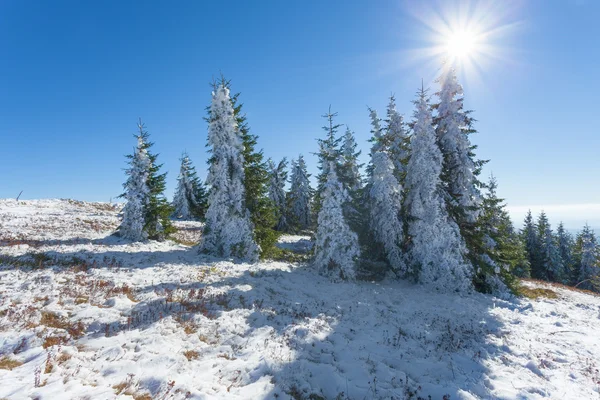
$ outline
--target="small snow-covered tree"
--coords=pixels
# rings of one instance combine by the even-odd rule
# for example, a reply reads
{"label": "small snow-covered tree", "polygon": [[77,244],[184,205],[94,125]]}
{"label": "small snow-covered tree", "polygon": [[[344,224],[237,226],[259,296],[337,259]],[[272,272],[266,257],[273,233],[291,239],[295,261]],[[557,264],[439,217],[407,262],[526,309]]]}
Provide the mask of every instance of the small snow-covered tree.
{"label": "small snow-covered tree", "polygon": [[357,235],[351,231],[343,214],[343,204],[349,200],[349,196],[337,177],[334,164],[330,162],[328,176],[323,188],[322,197],[322,206],[318,216],[318,222],[315,241],[315,254],[314,263],[321,274],[328,276],[334,281],[343,280],[353,280],[355,276],[355,263],[360,251]]}
{"label": "small snow-covered tree", "polygon": [[358,161],[361,151],[356,150],[357,146],[353,132],[348,127],[342,139],[340,152],[341,160],[340,164],[338,168],[339,178],[342,183],[348,191],[351,197],[356,197],[362,186],[362,179],[360,173],[360,168],[361,166]]}
{"label": "small snow-covered tree", "polygon": [[387,153],[383,150],[373,153],[371,162],[373,166],[370,180],[368,197],[369,213],[369,224],[374,238],[395,274],[399,276],[407,272],[401,248],[403,241],[403,225],[400,218],[402,199],[402,189],[394,174],[394,166]]}
{"label": "small snow-covered tree", "polygon": [[181,162],[180,171],[178,179],[178,184],[176,188],[172,205],[174,209],[173,217],[185,220],[190,220],[194,218],[193,210],[197,209],[198,205],[198,201],[196,198],[196,189],[194,185],[194,176],[189,176],[193,172],[191,162],[188,155],[184,153],[181,158]]}
{"label": "small snow-covered tree", "polygon": [[311,224],[311,206],[312,190],[310,186],[310,176],[307,171],[307,167],[302,155],[299,156],[297,161],[292,161],[291,178],[291,183],[290,190],[288,194],[289,214],[291,220],[290,223],[295,230],[305,230],[309,228]]}
{"label": "small snow-covered tree", "polygon": [[285,190],[285,186],[287,182],[288,174],[286,169],[287,167],[287,162],[284,157],[277,165],[270,159],[268,160],[270,177],[269,190],[269,197],[277,209],[279,214],[279,219],[275,228],[279,231],[284,231],[288,230],[286,197]]}
{"label": "small snow-covered tree", "polygon": [[250,214],[244,203],[244,170],[243,143],[237,124],[228,88],[224,85],[219,85],[213,93],[209,120],[208,141],[212,154],[207,180],[210,189],[205,227],[201,243],[201,249],[206,253],[223,257],[236,257],[250,261],[258,260],[259,248],[254,239],[253,225],[250,219]]}
{"label": "small snow-covered tree", "polygon": [[425,91],[421,90],[416,104],[415,119],[411,144],[411,157],[408,163],[406,180],[407,196],[404,204],[407,209],[408,229],[410,240],[409,260],[420,281],[442,290],[468,290],[471,286],[472,268],[465,259],[464,255],[466,250],[457,225],[448,215],[441,190],[440,176],[442,168],[442,155],[436,143],[431,114]]}
{"label": "small snow-covered tree", "polygon": [[149,202],[150,192],[147,182],[149,175],[150,162],[142,135],[137,137],[138,144],[129,162],[130,166],[126,171],[128,178],[124,186],[126,192],[122,195],[127,201],[123,209],[123,219],[118,231],[122,237],[134,241],[141,241],[148,238],[148,234],[145,228],[145,216],[146,208]]}
{"label": "small snow-covered tree", "polygon": [[557,228],[557,233],[558,249],[562,264],[565,272],[561,283],[567,284],[571,281],[574,264],[573,250],[574,242],[572,235],[564,228],[563,222],[560,222]]}
{"label": "small snow-covered tree", "polygon": [[538,277],[540,269],[539,263],[540,247],[537,231],[537,227],[532,215],[531,210],[529,210],[525,218],[523,227],[521,231],[521,240],[523,241],[525,248],[530,267],[530,272],[531,276]]}
{"label": "small snow-covered tree", "polygon": [[[369,108],[369,114],[371,122],[371,137],[368,141],[372,143],[370,153],[371,157],[376,153],[382,151],[387,151],[389,146],[388,145],[388,138],[385,134],[384,130],[381,126],[381,118],[379,118],[376,110]],[[367,175],[371,177],[373,166],[371,162],[366,169]]]}
{"label": "small snow-covered tree", "polygon": [[396,109],[395,97],[391,96],[388,104],[386,121],[387,125],[386,130],[386,134],[389,144],[389,156],[394,166],[396,179],[403,186],[406,173],[406,166],[409,156],[410,140],[402,116]]}
{"label": "small snow-covered tree", "polygon": [[542,266],[544,273],[548,280],[555,282],[561,282],[567,277],[567,273],[561,259],[557,241],[549,223],[544,226],[544,230],[540,236],[542,262]]}
{"label": "small snow-covered tree", "polygon": [[586,224],[581,233],[578,235],[575,250],[578,260],[578,268],[577,281],[576,285],[581,288],[590,290],[593,289],[600,291],[599,281],[598,280],[600,276],[600,266],[598,244],[594,233],[586,222]]}

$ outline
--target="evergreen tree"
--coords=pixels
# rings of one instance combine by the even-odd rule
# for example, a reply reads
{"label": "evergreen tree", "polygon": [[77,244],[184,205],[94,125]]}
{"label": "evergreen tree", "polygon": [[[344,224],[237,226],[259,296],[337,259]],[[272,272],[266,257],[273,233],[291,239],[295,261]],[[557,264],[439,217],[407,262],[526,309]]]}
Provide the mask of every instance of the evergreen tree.
{"label": "evergreen tree", "polygon": [[[381,126],[381,118],[378,117],[376,110],[369,108],[369,114],[371,122],[371,137],[368,142],[372,143],[370,152],[371,160],[374,154],[383,151],[388,151],[389,147],[388,138],[385,133]],[[371,177],[373,166],[371,162],[367,167],[367,175]]]}
{"label": "evergreen tree", "polygon": [[407,213],[410,241],[409,260],[420,281],[441,289],[452,290],[468,290],[471,286],[471,267],[464,258],[465,250],[458,226],[447,214],[441,189],[440,175],[442,170],[442,155],[436,143],[431,114],[425,91],[422,89],[416,102],[415,120],[411,142],[411,157],[408,163],[406,181],[407,196],[405,202]]}
{"label": "evergreen tree", "polygon": [[518,282],[515,277],[529,277],[529,265],[524,246],[518,235],[515,231],[503,199],[497,196],[497,181],[492,175],[487,186],[488,191],[483,198],[482,207],[482,212],[479,223],[483,236],[484,248],[480,249],[481,259],[474,281],[476,287],[479,291],[496,293],[504,291],[505,286],[514,292],[518,286]]}
{"label": "evergreen tree", "polygon": [[311,224],[311,206],[312,190],[310,186],[310,175],[308,174],[306,164],[302,155],[299,156],[297,161],[292,161],[291,178],[291,187],[288,196],[290,223],[295,230],[305,230],[309,228]]}
{"label": "evergreen tree", "polygon": [[[143,209],[144,220],[143,229],[145,238],[157,240],[164,240],[168,234],[172,233],[174,229],[171,224],[169,218],[172,213],[172,209],[164,195],[166,183],[166,173],[159,174],[162,164],[156,164],[158,154],[153,154],[149,150],[154,144],[148,140],[150,134],[145,130],[145,126],[140,119],[138,124],[139,134],[135,136],[138,140],[138,148],[133,155],[128,155],[132,168],[136,157],[148,158],[144,163],[146,169],[144,175],[146,178],[147,195],[140,205],[134,207]],[[126,232],[124,237],[134,238],[135,235]],[[127,191],[129,191],[129,180],[124,186]],[[128,198],[127,192],[126,192],[120,196]],[[135,240],[140,240],[139,234]],[[128,172],[131,178],[132,172]]]}
{"label": "evergreen tree", "polygon": [[148,234],[145,228],[145,209],[149,201],[150,190],[147,183],[149,173],[150,161],[141,135],[137,137],[138,144],[129,162],[130,167],[126,171],[128,178],[124,186],[126,192],[122,195],[127,201],[123,209],[123,219],[118,231],[122,237],[134,241],[141,241],[148,238]]}
{"label": "evergreen tree", "polygon": [[549,280],[546,257],[546,250],[547,232],[550,227],[547,216],[543,210],[538,217],[536,225],[537,230],[536,235],[537,240],[536,247],[536,253],[537,257],[536,264],[532,266],[532,277],[538,279]]}
{"label": "evergreen tree", "polygon": [[188,155],[184,152],[181,159],[180,173],[178,179],[178,184],[176,188],[172,205],[174,210],[173,215],[176,218],[187,220],[192,220],[195,216],[194,210],[197,210],[199,206],[196,197],[195,176],[195,172]]}
{"label": "evergreen tree", "polygon": [[350,230],[342,211],[343,204],[349,200],[349,196],[337,177],[334,164],[327,166],[328,176],[322,190],[322,206],[318,216],[318,222],[315,241],[315,256],[314,263],[322,274],[328,276],[334,281],[343,280],[353,280],[355,276],[355,262],[359,254],[359,247],[357,235]]}
{"label": "evergreen tree", "polygon": [[401,185],[404,185],[404,181],[406,173],[406,166],[409,156],[410,140],[402,117],[396,109],[395,97],[391,95],[387,110],[387,123],[386,134],[389,144],[389,156],[393,163],[395,171],[394,171],[396,178]]}
{"label": "evergreen tree", "polygon": [[394,166],[387,153],[383,150],[373,153],[371,162],[373,166],[369,187],[368,197],[369,211],[369,224],[374,240],[371,245],[369,253],[372,257],[382,254],[396,275],[400,276],[406,273],[406,267],[401,248],[403,241],[403,225],[400,217],[402,198],[402,189],[394,174]]}
{"label": "evergreen tree", "polygon": [[529,210],[524,221],[524,226],[521,231],[521,239],[524,244],[528,261],[530,266],[530,275],[534,277],[540,276],[539,275],[541,268],[539,260],[540,258],[540,246],[537,232],[537,228],[532,215],[531,210]]}
{"label": "evergreen tree", "polygon": [[598,245],[594,232],[590,228],[587,222],[581,233],[578,235],[575,247],[575,252],[578,264],[576,279],[576,286],[584,289],[600,291],[600,286],[598,286],[600,274],[600,269]]}
{"label": "evergreen tree", "polygon": [[286,170],[287,166],[287,162],[285,158],[276,166],[273,161],[269,159],[270,180],[269,189],[269,197],[278,209],[279,219],[275,228],[279,231],[286,231],[288,230],[286,197],[285,190],[288,174]]}
{"label": "evergreen tree", "polygon": [[567,284],[570,282],[574,265],[573,249],[574,245],[574,241],[572,235],[566,231],[562,222],[561,221],[557,228],[558,249],[562,264],[564,267],[564,271],[563,278],[561,281],[562,283]]}
{"label": "evergreen tree", "polygon": [[245,205],[243,138],[237,122],[229,90],[225,85],[221,84],[213,93],[209,119],[208,142],[212,155],[206,184],[210,185],[209,206],[206,215],[206,222],[201,243],[201,249],[206,253],[222,257],[236,257],[250,261],[258,260],[259,248],[254,240],[253,225],[250,219],[250,214]]}
{"label": "evergreen tree", "polygon": [[358,158],[362,152],[356,150],[357,146],[353,132],[348,127],[342,139],[340,154],[341,158],[341,162],[338,168],[339,175],[340,175],[339,179],[348,191],[351,197],[355,197],[362,187],[362,179],[360,173],[360,167],[363,166],[358,163]]}
{"label": "evergreen tree", "polygon": [[208,191],[205,184],[198,178],[194,169],[190,174],[192,177],[192,184],[195,200],[196,198],[196,205],[192,210],[192,214],[198,219],[203,221],[205,218],[206,212],[208,208]]}
{"label": "evergreen tree", "polygon": [[[260,249],[260,254],[262,258],[270,256],[275,248],[279,233],[274,230],[278,220],[277,209],[268,196],[269,172],[262,150],[256,150],[258,136],[251,133],[246,115],[242,110],[243,104],[239,101],[240,93],[236,93],[231,98],[234,114],[238,129],[242,139],[243,147],[242,153],[243,157],[244,179],[244,203],[250,214],[250,218],[254,228],[255,239]],[[231,82],[221,76],[220,84],[231,90]]]}
{"label": "evergreen tree", "polygon": [[562,282],[567,276],[560,254],[557,241],[549,223],[547,223],[543,236],[541,236],[543,268],[548,279],[553,282]]}
{"label": "evergreen tree", "polygon": [[328,178],[331,165],[337,171],[338,162],[340,155],[339,144],[342,139],[337,137],[337,133],[342,124],[334,124],[334,119],[339,114],[331,112],[331,107],[330,105],[328,113],[322,116],[327,119],[327,124],[321,128],[327,133],[325,139],[318,139],[319,152],[317,152],[319,173],[317,177],[317,187],[313,204],[313,213],[316,217],[321,209],[322,199],[322,193]]}

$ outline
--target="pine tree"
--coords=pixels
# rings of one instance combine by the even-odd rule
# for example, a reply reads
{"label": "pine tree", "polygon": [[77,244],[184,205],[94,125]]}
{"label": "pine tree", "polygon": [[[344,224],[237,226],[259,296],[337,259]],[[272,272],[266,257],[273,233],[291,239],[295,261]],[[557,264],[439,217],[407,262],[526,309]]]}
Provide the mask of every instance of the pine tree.
{"label": "pine tree", "polygon": [[123,219],[118,231],[122,237],[134,241],[141,241],[148,238],[148,232],[144,229],[145,223],[145,209],[149,201],[150,191],[147,183],[150,165],[150,161],[141,135],[137,137],[138,144],[129,162],[130,167],[126,171],[128,178],[124,185],[125,193],[121,196],[125,198],[127,202],[123,209]]}
{"label": "pine tree", "polygon": [[291,178],[291,187],[288,196],[290,223],[294,230],[299,231],[308,229],[311,224],[311,206],[312,190],[310,186],[310,175],[308,174],[306,164],[302,155],[299,156],[297,161],[292,161]]}
{"label": "pine tree", "polygon": [[396,275],[400,276],[406,273],[406,267],[401,248],[403,241],[403,225],[400,219],[402,196],[402,189],[394,174],[394,166],[387,153],[383,150],[372,153],[371,163],[373,167],[369,184],[368,201],[370,218],[369,223],[372,235],[374,239],[369,252],[372,257],[378,254],[383,255]]}
{"label": "pine tree", "polygon": [[389,156],[393,163],[395,171],[394,171],[396,178],[401,185],[404,185],[404,181],[406,174],[406,166],[409,156],[410,140],[402,117],[396,109],[395,98],[392,94],[390,98],[387,110],[387,117],[386,121],[387,125],[386,130],[386,134],[389,144]]}
{"label": "pine tree", "polygon": [[567,277],[565,269],[561,259],[557,241],[549,223],[548,223],[542,237],[542,245],[543,267],[548,280],[555,282],[562,282]]}
{"label": "pine tree", "polygon": [[286,195],[285,192],[285,186],[287,182],[288,174],[286,170],[287,166],[287,162],[285,158],[276,166],[275,164],[270,158],[268,162],[269,164],[270,179],[269,190],[269,197],[278,209],[279,219],[275,228],[279,231],[288,231]]}
{"label": "pine tree", "polygon": [[[371,122],[371,137],[368,142],[372,143],[370,152],[371,158],[375,153],[389,150],[388,142],[388,138],[385,133],[381,126],[381,120],[378,116],[376,110],[369,108],[369,114]],[[372,174],[373,166],[371,162],[367,167],[366,171],[369,178]]]}
{"label": "pine tree", "polygon": [[362,152],[356,150],[357,146],[353,132],[348,127],[342,139],[340,152],[341,162],[338,167],[339,179],[348,191],[351,197],[356,197],[362,186],[362,179],[360,173],[360,167],[363,166],[358,163],[358,158]]}
{"label": "pine tree", "polygon": [[572,273],[574,266],[573,249],[574,245],[574,241],[572,235],[566,231],[564,227],[563,222],[560,222],[557,228],[558,249],[562,264],[564,267],[564,271],[563,278],[561,282],[565,284],[569,283],[571,279]]}
{"label": "pine tree", "polygon": [[192,220],[195,216],[193,210],[198,209],[198,201],[196,198],[196,189],[194,186],[194,170],[188,155],[184,152],[181,159],[180,173],[178,179],[178,184],[176,188],[172,205],[174,210],[173,215],[176,218],[184,220]]}
{"label": "pine tree", "polygon": [[532,267],[532,277],[538,279],[549,280],[546,250],[546,241],[550,242],[547,237],[547,233],[550,227],[550,225],[547,216],[543,210],[540,214],[538,217],[536,225],[537,230],[536,234],[537,242],[537,247],[536,251],[537,255],[537,262],[534,270]]}
{"label": "pine tree", "polygon": [[487,185],[488,191],[483,198],[481,214],[479,224],[482,231],[484,247],[477,252],[481,255],[480,267],[476,274],[474,281],[477,289],[483,292],[502,293],[507,286],[513,293],[517,290],[518,282],[515,277],[529,277],[529,265],[524,246],[518,235],[515,231],[503,199],[497,196],[497,181],[492,175]]}
{"label": "pine tree", "polygon": [[436,143],[431,114],[425,91],[422,89],[416,102],[415,120],[411,142],[411,157],[408,163],[406,181],[407,196],[405,202],[407,213],[410,241],[409,260],[420,281],[432,285],[438,289],[453,290],[468,290],[471,286],[471,267],[464,258],[465,248],[457,225],[447,214],[441,189],[440,175],[442,170],[442,155]]}
{"label": "pine tree", "polygon": [[540,244],[537,232],[537,228],[532,215],[531,210],[529,210],[525,218],[523,227],[521,231],[521,239],[524,244],[528,261],[530,266],[530,276],[538,277],[541,269],[539,260],[540,258]]}
{"label": "pine tree", "polygon": [[315,243],[315,256],[314,263],[322,274],[330,277],[333,281],[344,280],[353,280],[355,276],[355,262],[359,254],[359,247],[357,235],[350,230],[342,211],[343,204],[349,200],[349,196],[337,177],[334,164],[331,162],[327,168],[328,176],[322,190],[322,206],[318,216],[318,222]]}
{"label": "pine tree", "polygon": [[313,215],[317,216],[321,208],[322,198],[322,193],[329,175],[331,165],[337,171],[338,161],[340,157],[339,144],[342,139],[337,137],[337,133],[342,124],[334,124],[334,119],[339,114],[331,112],[331,107],[330,105],[328,113],[321,116],[327,120],[327,124],[321,128],[326,132],[326,139],[318,139],[319,152],[317,152],[319,173],[317,177],[317,187],[313,204]]}
{"label": "pine tree", "polygon": [[196,206],[192,209],[192,213],[198,220],[204,221],[207,209],[208,209],[208,191],[205,184],[198,178],[194,170],[189,174],[192,178],[192,184],[195,200],[196,198]]}
{"label": "pine tree", "polygon": [[245,205],[243,138],[237,124],[233,106],[228,88],[222,84],[213,92],[209,119],[208,144],[211,148],[212,155],[206,184],[210,185],[209,206],[206,215],[206,222],[201,243],[202,252],[222,257],[236,257],[250,261],[258,261],[259,248],[254,240],[253,225],[250,219],[250,214]]}
{"label": "pine tree", "polygon": [[[148,140],[150,134],[145,130],[145,126],[140,119],[138,123],[139,134],[135,136],[138,140],[138,148],[134,154],[126,156],[130,159],[131,166],[137,157],[141,157],[140,153],[142,149],[147,159],[144,163],[146,169],[144,173],[146,177],[146,184],[148,192],[145,200],[135,207],[143,209],[143,224],[144,238],[159,240],[164,240],[168,235],[174,231],[169,219],[172,213],[172,209],[164,195],[166,183],[166,173],[158,174],[162,165],[156,163],[158,155],[150,152],[149,150],[154,144]],[[129,184],[129,180],[124,186],[126,191],[122,196],[128,198]],[[141,237],[126,232],[124,237],[134,238],[134,236]]]}
{"label": "pine tree", "polygon": [[[236,93],[231,98],[235,119],[243,144],[244,186],[244,203],[250,214],[250,218],[254,228],[255,239],[260,249],[261,258],[269,257],[273,253],[279,234],[274,229],[278,221],[277,209],[268,196],[268,189],[269,179],[268,166],[264,159],[263,150],[256,150],[258,136],[251,133],[246,115],[243,111],[243,104],[239,101],[240,93]],[[231,90],[231,82],[221,77],[219,84]]]}
{"label": "pine tree", "polygon": [[576,279],[576,286],[584,289],[600,291],[600,286],[598,286],[600,274],[600,268],[598,244],[594,233],[586,222],[586,224],[581,233],[578,235],[575,247],[575,252],[578,264]]}

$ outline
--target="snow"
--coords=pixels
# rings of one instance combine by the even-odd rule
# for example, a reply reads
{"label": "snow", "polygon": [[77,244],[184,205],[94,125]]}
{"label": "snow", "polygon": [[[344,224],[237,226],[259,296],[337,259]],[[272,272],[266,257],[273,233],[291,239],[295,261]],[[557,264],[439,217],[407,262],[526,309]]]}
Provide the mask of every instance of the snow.
{"label": "snow", "polygon": [[[331,282],[309,265],[279,262],[235,263],[197,254],[197,249],[168,241],[129,242],[109,235],[118,227],[117,205],[59,200],[20,201],[0,200],[0,323],[0,360],[7,356],[23,364],[11,370],[0,369],[0,398],[19,399],[95,398],[128,399],[145,394],[156,399],[273,399],[308,398],[311,393],[326,399],[378,399],[441,398],[448,393],[451,399],[600,399],[600,337],[600,297],[527,280],[526,287],[552,289],[558,297],[506,301],[479,293],[461,294],[440,293],[406,281],[360,282]],[[300,250],[310,248],[310,237],[285,235],[279,246]],[[40,268],[10,266],[11,262],[31,260],[31,253],[44,254]],[[65,338],[63,343],[42,348],[52,337]],[[190,221],[181,227],[192,229],[202,225]],[[81,336],[74,329],[78,321],[82,323]]]}

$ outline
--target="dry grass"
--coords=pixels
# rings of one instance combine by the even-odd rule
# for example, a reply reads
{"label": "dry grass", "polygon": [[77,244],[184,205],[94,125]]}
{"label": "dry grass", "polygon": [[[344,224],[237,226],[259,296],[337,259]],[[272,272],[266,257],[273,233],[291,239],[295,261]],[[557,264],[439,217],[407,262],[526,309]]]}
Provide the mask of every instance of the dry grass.
{"label": "dry grass", "polygon": [[7,356],[3,356],[5,357],[0,358],[0,369],[11,370],[18,367],[22,365],[23,363],[17,360],[11,358]]}
{"label": "dry grass", "polygon": [[558,294],[554,291],[550,289],[544,288],[531,288],[526,286],[522,286],[519,290],[519,294],[527,298],[534,300],[541,298],[545,298],[554,299],[558,298]]}
{"label": "dry grass", "polygon": [[188,360],[189,361],[200,358],[199,357],[199,352],[192,350],[188,350],[183,353]]}
{"label": "dry grass", "polygon": [[44,349],[61,344],[66,344],[68,340],[66,337],[56,336],[47,336],[42,345]]}
{"label": "dry grass", "polygon": [[[567,290],[599,297],[600,293],[595,292],[588,290],[573,287],[558,283],[534,279],[521,279],[525,282],[530,282],[542,286],[551,287],[551,288]],[[527,288],[522,285],[520,289]],[[549,297],[552,298],[557,298],[555,297]],[[551,289],[548,290],[552,291]],[[521,294],[521,289],[520,292]]]}

